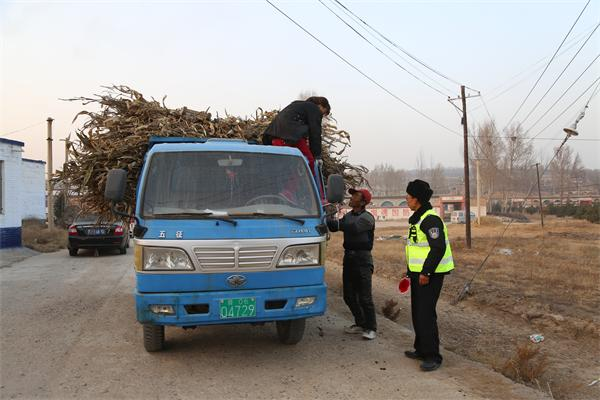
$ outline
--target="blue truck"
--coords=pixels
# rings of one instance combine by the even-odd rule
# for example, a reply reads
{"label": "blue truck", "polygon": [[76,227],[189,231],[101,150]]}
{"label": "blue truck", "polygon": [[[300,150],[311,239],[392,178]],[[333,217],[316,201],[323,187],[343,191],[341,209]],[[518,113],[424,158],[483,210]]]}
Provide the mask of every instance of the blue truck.
{"label": "blue truck", "polygon": [[[144,348],[150,352],[163,350],[165,341],[165,325],[187,328],[205,325],[275,322],[279,340],[285,344],[296,344],[302,339],[306,318],[325,314],[326,307],[326,284],[324,280],[324,270],[327,230],[325,222],[324,187],[318,166],[311,172],[305,157],[295,148],[258,145],[241,140],[170,137],[151,137],[136,190],[134,245],[134,258],[136,281],[135,298],[137,319],[143,326]],[[119,210],[119,203],[123,201],[127,178],[125,170],[110,170],[107,176],[105,198],[111,201],[113,212],[124,217],[129,215]],[[328,178],[326,199],[331,203],[343,201],[344,185],[341,175],[333,175]]]}

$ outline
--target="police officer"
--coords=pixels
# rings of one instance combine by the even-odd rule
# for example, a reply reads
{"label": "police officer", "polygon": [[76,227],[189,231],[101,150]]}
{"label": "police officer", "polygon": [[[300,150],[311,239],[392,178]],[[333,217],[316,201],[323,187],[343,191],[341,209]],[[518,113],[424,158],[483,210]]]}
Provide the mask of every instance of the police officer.
{"label": "police officer", "polygon": [[408,271],[411,283],[411,308],[413,327],[415,332],[414,351],[404,351],[408,358],[421,360],[420,368],[424,371],[433,371],[440,367],[442,362],[442,357],[439,352],[439,338],[437,322],[436,305],[442,288],[444,277],[454,268],[454,264],[446,227],[441,219],[434,211],[429,201],[433,193],[428,183],[418,179],[408,183],[406,199],[409,207],[414,213],[409,219],[409,232],[406,249],[406,256]]}
{"label": "police officer", "polygon": [[366,189],[348,189],[352,196],[348,205],[353,209],[340,219],[328,219],[327,224],[331,232],[344,231],[344,241],[343,246],[345,250],[343,262],[343,298],[353,315],[355,322],[343,330],[349,334],[361,334],[364,339],[371,340],[375,339],[377,327],[376,322],[375,309],[372,297],[372,276],[374,268],[371,252],[373,246],[375,223],[373,215],[366,211],[366,205],[371,202],[371,193]]}

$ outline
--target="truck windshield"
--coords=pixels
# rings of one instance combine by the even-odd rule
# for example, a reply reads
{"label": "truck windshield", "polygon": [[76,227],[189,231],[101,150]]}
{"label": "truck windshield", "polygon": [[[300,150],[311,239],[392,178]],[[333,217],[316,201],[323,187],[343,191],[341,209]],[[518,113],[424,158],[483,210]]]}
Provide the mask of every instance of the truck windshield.
{"label": "truck windshield", "polygon": [[166,152],[154,154],[151,158],[142,193],[142,215],[146,218],[206,218],[210,216],[253,218],[264,218],[265,214],[277,214],[294,217],[310,217],[319,215],[319,204],[307,166],[301,157],[269,154],[237,152]]}

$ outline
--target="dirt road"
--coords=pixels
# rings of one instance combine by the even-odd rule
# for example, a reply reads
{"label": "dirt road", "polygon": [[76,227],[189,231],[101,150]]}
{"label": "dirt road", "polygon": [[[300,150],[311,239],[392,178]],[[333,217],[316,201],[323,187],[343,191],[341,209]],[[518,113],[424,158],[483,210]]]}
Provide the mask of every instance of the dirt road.
{"label": "dirt road", "polygon": [[[151,354],[145,352],[141,342],[141,328],[135,320],[133,296],[134,278],[131,256],[103,255],[95,258],[91,252],[74,259],[62,251],[33,257],[0,268],[1,332],[0,359],[0,398],[252,398],[425,399],[468,399],[491,398],[531,399],[542,398],[543,394],[511,381],[483,366],[446,351],[445,366],[434,373],[420,373],[417,363],[402,356],[403,350],[410,347],[411,335],[407,328],[380,317],[380,334],[377,340],[369,342],[342,334],[343,325],[349,324],[349,315],[335,290],[330,291],[328,315],[309,320],[304,340],[294,347],[278,344],[273,325],[258,326],[244,325],[199,328],[195,330],[167,329],[167,348],[164,352]],[[329,279],[338,279],[334,267],[328,275]]]}

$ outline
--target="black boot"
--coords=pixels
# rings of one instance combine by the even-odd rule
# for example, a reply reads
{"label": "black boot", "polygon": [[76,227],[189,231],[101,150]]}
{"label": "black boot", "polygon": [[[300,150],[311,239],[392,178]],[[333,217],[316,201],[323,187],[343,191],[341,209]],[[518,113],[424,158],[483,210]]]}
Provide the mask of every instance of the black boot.
{"label": "black boot", "polygon": [[404,353],[406,357],[412,359],[423,360],[423,357],[416,351],[405,351]]}
{"label": "black boot", "polygon": [[426,372],[433,371],[437,369],[441,366],[441,363],[436,361],[432,361],[426,360],[428,361],[423,361],[420,366],[421,370]]}

